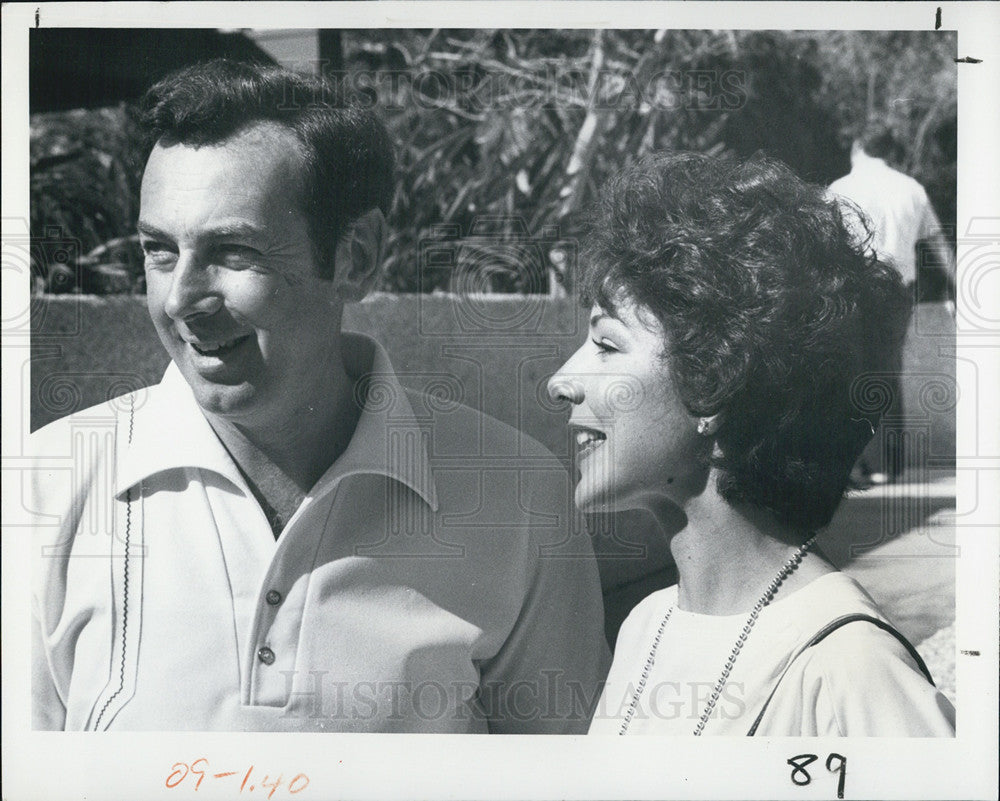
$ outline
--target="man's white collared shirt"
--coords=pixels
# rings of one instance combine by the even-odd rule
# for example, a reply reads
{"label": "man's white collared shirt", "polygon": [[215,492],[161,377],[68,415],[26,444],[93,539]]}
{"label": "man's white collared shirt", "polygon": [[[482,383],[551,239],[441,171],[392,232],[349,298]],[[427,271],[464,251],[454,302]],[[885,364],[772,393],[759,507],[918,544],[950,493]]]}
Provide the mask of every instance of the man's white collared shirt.
{"label": "man's white collared shirt", "polygon": [[456,403],[403,390],[380,347],[362,338],[344,338],[366,376],[364,408],[349,446],[312,489],[277,539],[239,471],[215,435],[178,370],[171,364],[161,384],[57,421],[32,436],[36,464],[30,507],[37,531],[33,676],[35,728],[71,729],[500,732],[584,732],[608,665],[599,581],[588,538],[572,508],[572,491],[564,467],[541,446],[507,426]]}
{"label": "man's white collared shirt", "polygon": [[924,188],[914,179],[888,166],[885,161],[862,153],[852,155],[852,168],[849,174],[838,179],[830,185],[830,191],[856,204],[869,218],[872,228],[872,247],[879,258],[894,265],[906,283],[917,279],[917,243],[938,233],[941,227]]}

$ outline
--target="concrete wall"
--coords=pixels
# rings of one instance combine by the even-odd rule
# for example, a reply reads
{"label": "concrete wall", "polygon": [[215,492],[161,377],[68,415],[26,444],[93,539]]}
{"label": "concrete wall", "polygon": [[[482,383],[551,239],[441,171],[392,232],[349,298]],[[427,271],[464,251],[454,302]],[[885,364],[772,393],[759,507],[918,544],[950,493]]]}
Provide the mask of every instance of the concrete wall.
{"label": "concrete wall", "polygon": [[[455,298],[451,296],[379,295],[346,309],[345,328],[373,335],[385,346],[404,385],[444,394],[501,419],[538,439],[569,465],[572,451],[565,425],[566,412],[549,402],[545,390],[546,380],[585,339],[587,312],[571,301],[534,297]],[[168,361],[148,318],[142,297],[50,296],[33,300],[30,428],[158,380]],[[904,418],[890,423],[911,433],[920,444],[920,470],[948,467],[954,460],[954,333],[949,316],[939,306],[919,306],[908,339],[903,386]],[[614,632],[631,605],[652,590],[674,580],[666,542],[640,513],[591,520],[608,607],[609,630]],[[843,511],[844,523],[857,532],[856,509]],[[879,386],[872,387],[872,402],[878,402]]]}
{"label": "concrete wall", "polygon": [[[404,385],[449,394],[532,435],[561,457],[569,458],[564,412],[549,402],[544,390],[548,376],[581,344],[586,332],[587,312],[571,301],[534,297],[489,296],[479,299],[437,295],[378,295],[346,309],[344,328],[369,334],[384,344]],[[30,426],[33,430],[54,419],[159,379],[167,362],[140,297],[49,296],[35,299],[32,305],[32,353]],[[920,305],[911,325],[904,364],[903,401],[906,425],[928,433],[928,456],[937,464],[953,459],[955,386],[954,329],[942,306]],[[871,388],[872,402],[882,387],[876,381]]]}

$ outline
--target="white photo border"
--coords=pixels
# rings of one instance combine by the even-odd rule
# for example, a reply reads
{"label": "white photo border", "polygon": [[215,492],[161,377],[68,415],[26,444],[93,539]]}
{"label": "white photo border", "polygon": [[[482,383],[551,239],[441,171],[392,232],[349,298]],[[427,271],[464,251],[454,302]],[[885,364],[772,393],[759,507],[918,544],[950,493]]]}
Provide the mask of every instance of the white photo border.
{"label": "white photo border", "polygon": [[[190,783],[170,790],[165,783],[174,763],[206,758],[212,766],[251,766],[286,775],[307,774],[310,782],[300,798],[746,798],[789,799],[836,797],[836,775],[821,767],[830,753],[848,757],[845,798],[995,798],[997,793],[998,619],[1000,488],[1000,325],[990,333],[963,334],[960,326],[956,352],[960,364],[956,476],[961,519],[956,536],[960,549],[956,587],[958,731],[955,740],[717,738],[701,739],[422,735],[210,733],[49,733],[30,730],[28,538],[7,533],[3,541],[3,796],[14,799],[237,797],[239,787],[208,783],[195,793]],[[2,9],[3,161],[3,237],[24,236],[28,215],[28,30],[37,23],[50,27],[220,27],[271,28],[456,27],[933,30],[940,6],[942,29],[958,31],[958,55],[981,61],[958,63],[958,266],[962,270],[965,235],[982,229],[992,241],[993,267],[981,280],[1000,297],[1000,150],[1000,112],[994,98],[1000,82],[1000,5],[991,3],[773,3],[455,2],[311,3],[99,3],[5,4]],[[27,402],[28,341],[6,338],[2,347],[4,499],[17,504],[18,452],[8,446],[21,440],[21,410]],[[4,322],[28,303],[27,275],[3,273]],[[818,754],[810,787],[793,785],[787,759],[802,753]],[[976,377],[971,386],[961,383],[966,373]]]}

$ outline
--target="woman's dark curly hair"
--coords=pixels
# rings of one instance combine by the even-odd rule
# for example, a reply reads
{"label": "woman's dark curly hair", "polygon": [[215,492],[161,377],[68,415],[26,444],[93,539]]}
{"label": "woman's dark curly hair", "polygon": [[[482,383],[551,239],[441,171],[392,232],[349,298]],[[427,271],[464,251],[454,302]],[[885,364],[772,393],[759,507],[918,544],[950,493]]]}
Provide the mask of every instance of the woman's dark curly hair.
{"label": "woman's dark curly hair", "polygon": [[769,509],[781,522],[808,530],[828,524],[845,490],[852,465],[869,440],[882,409],[873,409],[864,382],[898,370],[910,303],[898,273],[875,258],[854,219],[865,225],[859,211],[834,201],[823,188],[805,183],[779,162],[759,156],[745,162],[693,154],[658,154],[640,160],[607,183],[595,209],[584,251],[583,299],[612,311],[625,298],[649,309],[662,324],[666,337],[663,356],[683,402],[694,416],[721,414],[714,463],[720,470],[718,490],[730,504],[745,503]]}

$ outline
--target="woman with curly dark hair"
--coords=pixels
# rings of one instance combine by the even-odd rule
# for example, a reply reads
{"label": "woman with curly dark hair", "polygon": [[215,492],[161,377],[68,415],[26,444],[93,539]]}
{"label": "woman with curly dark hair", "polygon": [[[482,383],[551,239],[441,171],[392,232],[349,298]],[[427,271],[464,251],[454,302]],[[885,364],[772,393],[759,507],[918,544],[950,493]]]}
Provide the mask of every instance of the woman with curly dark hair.
{"label": "woman with curly dark hair", "polygon": [[[855,212],[798,178],[782,164],[759,157],[745,163],[692,154],[647,157],[612,180],[602,193],[587,249],[584,292],[592,308],[589,338],[550,381],[550,394],[571,401],[580,475],[575,502],[585,512],[645,508],[662,521],[679,573],[679,585],[651,594],[634,609],[620,630],[611,673],[593,721],[591,733],[951,736],[954,732],[954,709],[934,687],[920,658],[859,585],[833,567],[815,546],[816,532],[829,522],[846,489],[852,465],[872,435],[879,419],[855,402],[867,376],[898,369],[909,304],[899,277],[858,242]],[[679,506],[687,519],[680,531],[672,524]]]}

